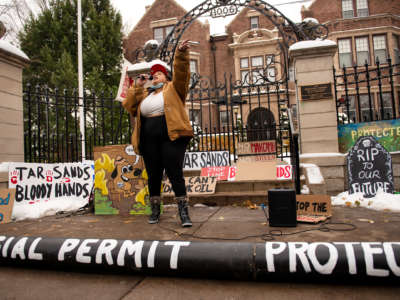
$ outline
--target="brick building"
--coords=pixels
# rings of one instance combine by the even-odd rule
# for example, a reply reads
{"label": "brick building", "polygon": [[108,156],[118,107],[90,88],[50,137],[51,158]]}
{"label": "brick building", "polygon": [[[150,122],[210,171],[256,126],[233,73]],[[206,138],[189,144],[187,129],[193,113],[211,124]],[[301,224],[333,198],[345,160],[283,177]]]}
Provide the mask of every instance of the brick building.
{"label": "brick building", "polygon": [[[395,110],[392,109],[390,78],[383,79],[380,89],[378,80],[372,80],[377,76],[376,72],[371,72],[368,80],[363,72],[367,69],[376,70],[378,61],[383,75],[389,77],[388,70],[388,58],[391,57],[391,64],[400,64],[400,1],[392,0],[344,0],[330,1],[328,6],[324,0],[315,0],[308,8],[302,10],[302,16],[315,18],[320,22],[328,26],[329,32],[329,39],[335,41],[339,47],[334,59],[334,64],[339,74],[343,74],[343,67],[350,73],[354,73],[354,66],[357,66],[358,77],[362,82],[358,85],[349,85],[347,98],[350,102],[350,118],[357,122],[371,121],[369,100],[371,99],[371,107],[375,114],[374,120],[382,118],[379,114],[381,103],[384,107],[385,118],[395,117],[400,118],[400,84],[399,77],[393,79]],[[338,86],[338,98],[342,97],[346,98],[343,86]],[[396,111],[397,115],[390,115]],[[368,85],[365,81],[371,80]],[[380,95],[382,93],[382,103]]]}
{"label": "brick building", "polygon": [[[193,42],[190,53],[191,63],[191,71],[199,74],[210,80],[212,87],[228,81],[226,90],[232,89],[230,93],[212,93],[211,98],[225,97],[225,102],[231,103],[234,96],[240,97],[240,111],[236,106],[235,115],[240,117],[244,125],[263,130],[281,122],[279,111],[296,103],[294,83],[287,80],[285,88],[275,83],[289,67],[279,48],[281,37],[278,30],[268,18],[258,11],[246,7],[239,11],[231,22],[226,25],[226,34],[210,35],[209,24],[194,20],[184,33],[181,40],[188,39]],[[351,67],[355,64],[362,65],[367,61],[370,67],[376,67],[375,57],[379,57],[382,66],[387,64],[387,57],[391,56],[393,63],[399,63],[400,35],[400,0],[340,0],[330,1],[328,6],[326,0],[314,0],[310,6],[302,9],[302,18],[311,17],[328,26],[329,30],[328,38],[338,43],[338,51],[335,57],[335,68],[339,70],[339,66]],[[130,33],[124,40],[125,57],[133,63],[135,59],[134,50],[150,39],[155,39],[161,42],[172,29],[175,24],[188,12],[174,0],[156,0],[152,5],[146,8],[146,13]],[[218,98],[204,103],[187,101],[189,116],[200,125],[208,128],[225,126],[229,127],[229,116],[233,116],[228,110],[228,105],[218,105]],[[350,117],[355,119],[364,117],[360,113],[365,109],[368,98],[373,97],[373,108],[378,109],[380,104],[378,92],[382,94],[384,106],[390,101],[388,80],[386,80],[380,90],[374,82],[368,95],[366,84],[361,84],[358,96],[352,88],[348,96],[350,103]],[[245,89],[249,86],[256,83],[261,74],[273,84],[259,88]],[[394,84],[396,104],[396,111],[399,111],[400,92],[398,78]],[[231,88],[235,82],[241,81],[241,89]],[[339,99],[344,94],[340,86],[337,91]],[[280,90],[286,90],[283,94]]]}

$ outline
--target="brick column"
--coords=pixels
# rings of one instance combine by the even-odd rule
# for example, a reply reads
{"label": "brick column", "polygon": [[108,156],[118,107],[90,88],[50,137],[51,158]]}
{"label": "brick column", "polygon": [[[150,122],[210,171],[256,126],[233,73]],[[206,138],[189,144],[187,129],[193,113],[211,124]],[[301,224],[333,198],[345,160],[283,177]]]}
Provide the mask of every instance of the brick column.
{"label": "brick column", "polygon": [[[22,74],[23,68],[28,65],[29,59],[21,50],[15,47],[4,40],[0,40],[0,129],[0,162],[24,162],[24,156],[23,109]],[[0,188],[6,188],[8,180],[8,172],[0,172]]]}
{"label": "brick column", "polygon": [[290,59],[293,63],[295,70],[296,87],[298,114],[298,120],[300,135],[300,150],[302,154],[307,153],[338,153],[338,141],[336,111],[334,96],[333,61],[333,57],[337,49],[336,43],[329,40],[323,41],[305,41],[299,42],[291,46],[289,50]]}

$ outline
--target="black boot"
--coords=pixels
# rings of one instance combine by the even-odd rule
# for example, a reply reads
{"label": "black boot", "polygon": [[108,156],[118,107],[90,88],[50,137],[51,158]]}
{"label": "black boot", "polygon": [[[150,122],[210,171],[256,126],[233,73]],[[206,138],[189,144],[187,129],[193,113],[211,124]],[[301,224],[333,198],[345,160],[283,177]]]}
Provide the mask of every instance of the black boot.
{"label": "black boot", "polygon": [[160,209],[161,201],[160,196],[152,196],[154,197],[150,197],[151,210],[152,212],[149,218],[148,223],[151,224],[155,224],[159,222],[160,216]]}
{"label": "black boot", "polygon": [[191,227],[192,225],[192,223],[189,216],[188,207],[188,201],[186,197],[184,196],[180,197],[178,197],[176,198],[178,205],[180,220],[181,218],[182,227]]}

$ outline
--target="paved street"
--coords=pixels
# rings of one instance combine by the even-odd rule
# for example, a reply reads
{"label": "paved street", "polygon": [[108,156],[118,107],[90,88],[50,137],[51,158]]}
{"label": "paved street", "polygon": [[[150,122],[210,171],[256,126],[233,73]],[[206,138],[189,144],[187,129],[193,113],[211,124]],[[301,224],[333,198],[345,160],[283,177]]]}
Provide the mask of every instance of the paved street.
{"label": "paved street", "polygon": [[[329,225],[330,231],[314,230],[300,233],[296,232],[320,228],[321,225],[312,225],[300,224],[295,228],[270,228],[261,209],[252,210],[244,207],[196,207],[191,209],[194,226],[188,229],[181,228],[176,220],[176,207],[167,207],[159,225],[147,225],[146,216],[96,216],[91,213],[80,215],[66,215],[46,217],[38,220],[28,220],[0,225],[0,234],[11,236],[25,236],[95,238],[162,240],[217,241],[219,239],[242,239],[237,242],[261,242],[272,238],[276,241],[399,241],[398,226],[400,222],[400,214],[388,212],[380,212],[359,208],[334,207],[331,222],[354,224],[356,229],[349,231],[333,231],[337,229],[347,229],[352,227],[341,225]],[[0,299],[161,299],[277,299],[305,299],[311,297],[317,299],[399,299],[397,286],[385,286],[341,284],[327,284],[279,282],[259,282],[220,280],[149,276],[130,274],[75,272],[65,272],[61,270],[52,270],[20,268],[9,266],[2,266],[0,274],[0,288],[2,292]],[[268,235],[271,229],[280,229],[283,233],[292,235],[274,236]]]}

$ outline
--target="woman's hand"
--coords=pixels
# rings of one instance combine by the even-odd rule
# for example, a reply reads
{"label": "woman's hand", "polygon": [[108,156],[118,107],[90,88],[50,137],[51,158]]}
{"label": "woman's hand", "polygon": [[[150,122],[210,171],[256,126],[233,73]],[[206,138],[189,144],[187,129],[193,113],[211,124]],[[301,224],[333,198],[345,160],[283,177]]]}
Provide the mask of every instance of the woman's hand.
{"label": "woman's hand", "polygon": [[185,51],[190,48],[189,41],[190,40],[185,40],[179,45],[178,50],[181,51]]}
{"label": "woman's hand", "polygon": [[146,74],[140,74],[137,78],[136,84],[141,87],[143,87],[146,83],[148,79],[148,75]]}

